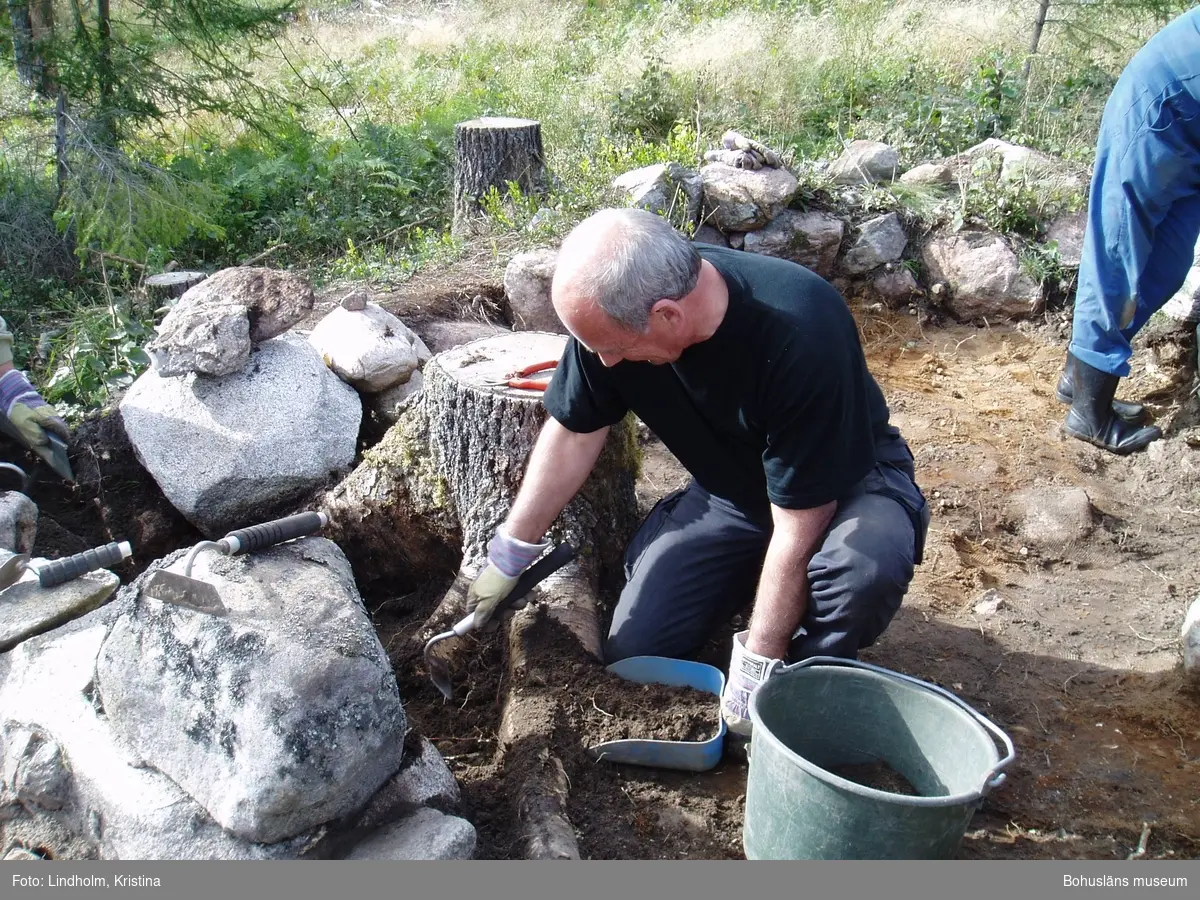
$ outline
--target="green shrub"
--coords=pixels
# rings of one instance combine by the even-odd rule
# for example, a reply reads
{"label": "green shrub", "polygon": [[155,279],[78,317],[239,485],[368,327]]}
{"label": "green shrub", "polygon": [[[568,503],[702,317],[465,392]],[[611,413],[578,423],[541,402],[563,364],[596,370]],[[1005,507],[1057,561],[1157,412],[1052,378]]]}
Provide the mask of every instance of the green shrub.
{"label": "green shrub", "polygon": [[686,115],[678,99],[678,88],[660,56],[650,56],[637,80],[633,84],[621,89],[611,103],[610,120],[613,131],[618,135],[631,136],[636,135],[653,140],[664,140],[678,121]]}
{"label": "green shrub", "polygon": [[215,219],[222,233],[218,240],[198,241],[189,249],[196,259],[232,260],[245,257],[275,245],[287,244],[287,252],[279,258],[301,261],[325,258],[342,253],[350,242],[361,247],[383,242],[389,247],[404,244],[412,228],[442,228],[448,216],[453,131],[416,126],[405,128],[367,123],[356,128],[357,140],[317,138],[299,127],[269,143],[254,135],[226,147],[210,144],[197,155],[177,161],[176,168],[223,191],[226,198]]}
{"label": "green shrub", "polygon": [[67,329],[55,342],[48,366],[49,377],[44,380],[43,390],[46,400],[57,407],[59,412],[70,419],[76,419],[90,408],[101,406],[111,398],[114,392],[126,388],[148,367],[150,360],[142,347],[152,334],[151,323],[125,309],[97,305],[77,308]]}

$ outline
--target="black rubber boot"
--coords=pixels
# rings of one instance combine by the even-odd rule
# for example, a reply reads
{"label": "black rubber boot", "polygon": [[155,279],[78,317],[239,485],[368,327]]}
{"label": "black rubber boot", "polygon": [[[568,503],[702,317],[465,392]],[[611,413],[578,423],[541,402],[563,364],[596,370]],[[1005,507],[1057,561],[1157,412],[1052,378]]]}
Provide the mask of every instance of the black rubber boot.
{"label": "black rubber boot", "polygon": [[1161,430],[1156,426],[1136,426],[1116,416],[1113,409],[1113,399],[1120,377],[1096,369],[1080,360],[1074,359],[1074,394],[1071,407],[1063,427],[1068,434],[1117,454],[1125,455],[1143,448],[1161,436]]}
{"label": "black rubber boot", "polygon": [[[1148,412],[1142,404],[1114,399],[1112,405],[1113,411],[1116,416],[1133,425],[1139,425],[1145,422],[1148,416]],[[1069,405],[1073,402],[1074,386],[1073,367],[1074,357],[1068,353],[1057,388],[1056,395],[1059,401]]]}

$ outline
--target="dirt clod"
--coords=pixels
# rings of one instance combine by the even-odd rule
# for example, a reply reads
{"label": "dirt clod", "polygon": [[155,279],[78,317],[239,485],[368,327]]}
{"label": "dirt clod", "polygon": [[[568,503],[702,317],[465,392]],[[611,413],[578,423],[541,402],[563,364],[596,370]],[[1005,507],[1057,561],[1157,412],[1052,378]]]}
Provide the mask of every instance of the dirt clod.
{"label": "dirt clod", "polygon": [[909,796],[920,796],[919,792],[906,778],[884,761],[871,763],[837,766],[829,770],[835,775],[863,786],[888,793]]}

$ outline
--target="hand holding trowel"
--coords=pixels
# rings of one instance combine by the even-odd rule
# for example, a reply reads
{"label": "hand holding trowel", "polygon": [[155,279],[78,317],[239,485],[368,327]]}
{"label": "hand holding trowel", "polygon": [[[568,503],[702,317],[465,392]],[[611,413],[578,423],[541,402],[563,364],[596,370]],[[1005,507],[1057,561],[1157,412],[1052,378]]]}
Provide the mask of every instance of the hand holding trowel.
{"label": "hand holding trowel", "polygon": [[[557,546],[533,564],[520,576],[512,590],[493,610],[494,614],[506,609],[522,598],[540,582],[575,558],[575,548],[565,543]],[[449,671],[445,662],[431,651],[436,644],[455,637],[461,637],[477,629],[476,614],[473,610],[448,630],[429,639],[424,648],[424,657],[431,680],[447,700],[453,695]]]}
{"label": "hand holding trowel", "polygon": [[11,368],[11,361],[8,369],[0,373],[0,430],[45,460],[58,475],[69,481],[75,481],[67,450],[70,432],[66,423],[32,386],[21,371]]}
{"label": "hand holding trowel", "polygon": [[187,554],[182,575],[161,568],[149,574],[142,589],[146,595],[162,601],[218,616],[225,615],[227,611],[215,586],[199,579],[191,577],[191,569],[195,558],[201,550],[210,549],[227,556],[231,556],[254,551],[315,533],[329,523],[328,515],[318,512],[306,512],[231,532],[219,541],[202,541]]}

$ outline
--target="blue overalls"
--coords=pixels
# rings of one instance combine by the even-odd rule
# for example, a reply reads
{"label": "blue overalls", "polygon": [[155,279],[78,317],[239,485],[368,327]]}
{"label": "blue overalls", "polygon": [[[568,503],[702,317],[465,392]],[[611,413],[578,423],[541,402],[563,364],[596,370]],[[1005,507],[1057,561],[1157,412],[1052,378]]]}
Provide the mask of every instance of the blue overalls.
{"label": "blue overalls", "polygon": [[1070,353],[1090,366],[1113,375],[1128,376],[1132,337],[1180,288],[1192,264],[1200,226],[1200,10],[1200,6],[1178,17],[1158,33],[1137,53],[1122,73],[1106,105],[1100,129],[1088,211],[1088,220],[1079,273]]}

